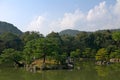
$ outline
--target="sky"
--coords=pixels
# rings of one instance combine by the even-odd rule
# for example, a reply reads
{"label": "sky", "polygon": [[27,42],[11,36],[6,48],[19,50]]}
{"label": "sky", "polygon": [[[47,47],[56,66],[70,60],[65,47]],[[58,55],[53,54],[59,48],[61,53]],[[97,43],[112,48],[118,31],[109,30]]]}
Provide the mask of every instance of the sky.
{"label": "sky", "polygon": [[83,31],[93,31],[107,29],[116,29],[120,28],[120,0],[0,0],[0,21],[3,21],[14,24],[17,28],[24,32],[27,31],[38,31],[43,34],[45,35],[53,31],[55,32],[59,32],[66,29],[73,29]]}

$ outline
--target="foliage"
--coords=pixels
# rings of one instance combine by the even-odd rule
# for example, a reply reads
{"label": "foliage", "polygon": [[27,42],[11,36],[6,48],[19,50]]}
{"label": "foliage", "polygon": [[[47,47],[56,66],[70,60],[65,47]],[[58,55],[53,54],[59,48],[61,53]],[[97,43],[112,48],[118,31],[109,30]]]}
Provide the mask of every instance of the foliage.
{"label": "foliage", "polygon": [[113,32],[112,37],[115,41],[120,41],[120,32]]}
{"label": "foliage", "polygon": [[70,52],[74,50],[75,49],[74,44],[74,37],[72,36],[66,35],[65,35],[61,36],[61,38],[63,43],[62,48],[63,53],[66,53],[67,56],[70,56]]}
{"label": "foliage", "polygon": [[79,58],[81,54],[80,51],[80,49],[76,49],[76,51],[72,51],[70,55],[72,58]]}
{"label": "foliage", "polygon": [[120,49],[120,32],[114,32],[112,35],[113,40],[115,40],[117,45],[117,47],[119,47]]}
{"label": "foliage", "polygon": [[82,57],[87,58],[93,58],[94,57],[96,52],[95,51],[95,50],[90,48],[86,48],[82,53]]}
{"label": "foliage", "polygon": [[12,48],[16,50],[22,50],[23,46],[22,40],[19,38],[20,37],[12,33],[6,32],[8,33],[4,33],[0,35],[0,38],[3,46],[1,46],[5,48],[3,49]]}
{"label": "foliage", "polygon": [[104,61],[108,60],[109,57],[106,49],[104,48],[102,48],[98,50],[96,56],[95,55],[96,60],[100,60]]}
{"label": "foliage", "polygon": [[24,44],[28,42],[29,41],[40,38],[43,38],[43,35],[38,32],[32,31],[33,32],[28,31],[26,32],[21,35],[21,39],[23,40]]}
{"label": "foliage", "polygon": [[0,57],[1,59],[0,60],[3,62],[7,62],[11,61],[14,62],[22,60],[22,55],[20,51],[17,51],[13,49],[5,49],[1,55]]}
{"label": "foliage", "polygon": [[[103,30],[105,31],[89,32],[76,32],[75,35],[68,35],[70,34],[60,35],[59,33],[53,32],[50,33],[45,37],[41,34],[39,32],[31,31],[33,32],[28,31],[19,36],[15,34],[9,32],[0,34],[0,55],[1,61],[13,61],[11,62],[18,61],[22,61],[27,63],[25,64],[30,64],[36,60],[37,59],[43,59],[43,63],[45,63],[47,57],[48,58],[49,58],[56,61],[58,63],[64,64],[67,58],[70,57],[75,59],[76,58],[82,57],[83,58],[95,58],[96,60],[100,60],[102,61],[107,60],[110,58],[120,58],[120,36],[120,32],[115,32],[117,31],[112,32],[111,30]],[[70,30],[69,32],[71,32]]]}
{"label": "foliage", "polygon": [[46,56],[52,56],[53,51],[54,52],[57,53],[58,48],[59,49],[57,44],[53,41],[56,41],[53,39],[43,38],[39,38],[41,39],[37,39],[27,42],[27,43],[24,50],[25,60],[26,58],[27,63],[30,63],[34,60],[38,58],[44,57],[43,58],[43,63],[45,63]]}
{"label": "foliage", "polygon": [[110,58],[120,58],[120,49],[118,50],[116,50],[110,54]]}

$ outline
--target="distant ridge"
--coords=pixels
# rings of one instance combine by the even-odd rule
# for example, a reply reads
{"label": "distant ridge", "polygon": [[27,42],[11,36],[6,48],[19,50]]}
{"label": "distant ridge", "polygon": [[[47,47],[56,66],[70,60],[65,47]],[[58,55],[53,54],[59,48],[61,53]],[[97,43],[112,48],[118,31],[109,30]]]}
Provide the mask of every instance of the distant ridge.
{"label": "distant ridge", "polygon": [[95,32],[100,32],[109,31],[113,32],[116,31],[120,31],[120,29],[107,29],[103,30],[99,30]]}
{"label": "distant ridge", "polygon": [[74,36],[79,33],[81,32],[78,30],[67,29],[65,30],[64,30],[58,33],[61,35],[69,35]]}
{"label": "distant ridge", "polygon": [[[75,30],[69,29],[65,29],[67,30],[64,30],[58,33],[61,35],[65,35],[76,36],[78,34],[83,32],[87,32],[88,34],[93,32],[83,31]],[[100,32],[109,31],[113,32],[118,31],[120,31],[120,29],[108,29],[104,30],[99,30],[94,32]]]}
{"label": "distant ridge", "polygon": [[8,32],[18,35],[21,35],[22,33],[22,31],[21,31],[16,27],[12,24],[10,23],[0,21],[0,34]]}

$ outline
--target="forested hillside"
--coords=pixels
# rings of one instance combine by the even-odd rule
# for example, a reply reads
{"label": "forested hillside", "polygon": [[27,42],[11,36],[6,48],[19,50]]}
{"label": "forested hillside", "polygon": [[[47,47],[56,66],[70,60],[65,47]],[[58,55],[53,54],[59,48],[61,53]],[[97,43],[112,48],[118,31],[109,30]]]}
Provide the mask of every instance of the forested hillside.
{"label": "forested hillside", "polygon": [[16,27],[12,24],[5,22],[1,22],[0,20],[0,35],[2,33],[9,32],[14,34],[21,35],[22,33],[22,31],[21,31]]}
{"label": "forested hillside", "polygon": [[61,35],[69,35],[74,36],[81,32],[82,31],[77,30],[68,29],[64,30],[58,33]]}

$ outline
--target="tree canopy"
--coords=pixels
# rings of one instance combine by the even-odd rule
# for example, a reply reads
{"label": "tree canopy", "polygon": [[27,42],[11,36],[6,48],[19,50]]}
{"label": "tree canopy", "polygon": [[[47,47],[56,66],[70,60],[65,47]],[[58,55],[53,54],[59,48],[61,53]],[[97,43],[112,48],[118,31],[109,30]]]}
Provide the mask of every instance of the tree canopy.
{"label": "tree canopy", "polygon": [[43,63],[46,63],[46,60],[51,59],[55,61],[59,64],[64,64],[68,58],[72,58],[76,59],[81,58],[94,58],[97,60],[108,60],[111,58],[120,58],[120,53],[119,55],[120,49],[120,32],[113,32],[109,30],[106,30],[106,31],[88,32],[81,32],[73,36],[67,34],[65,35],[60,35],[59,33],[53,32],[49,33],[48,35],[44,36],[38,32],[31,32],[29,31],[25,32],[20,36],[16,35],[12,33],[6,33],[0,34],[0,53],[1,61],[10,61],[14,62],[17,61],[17,62],[21,61],[25,63],[30,65],[33,62],[39,59],[42,60]]}

